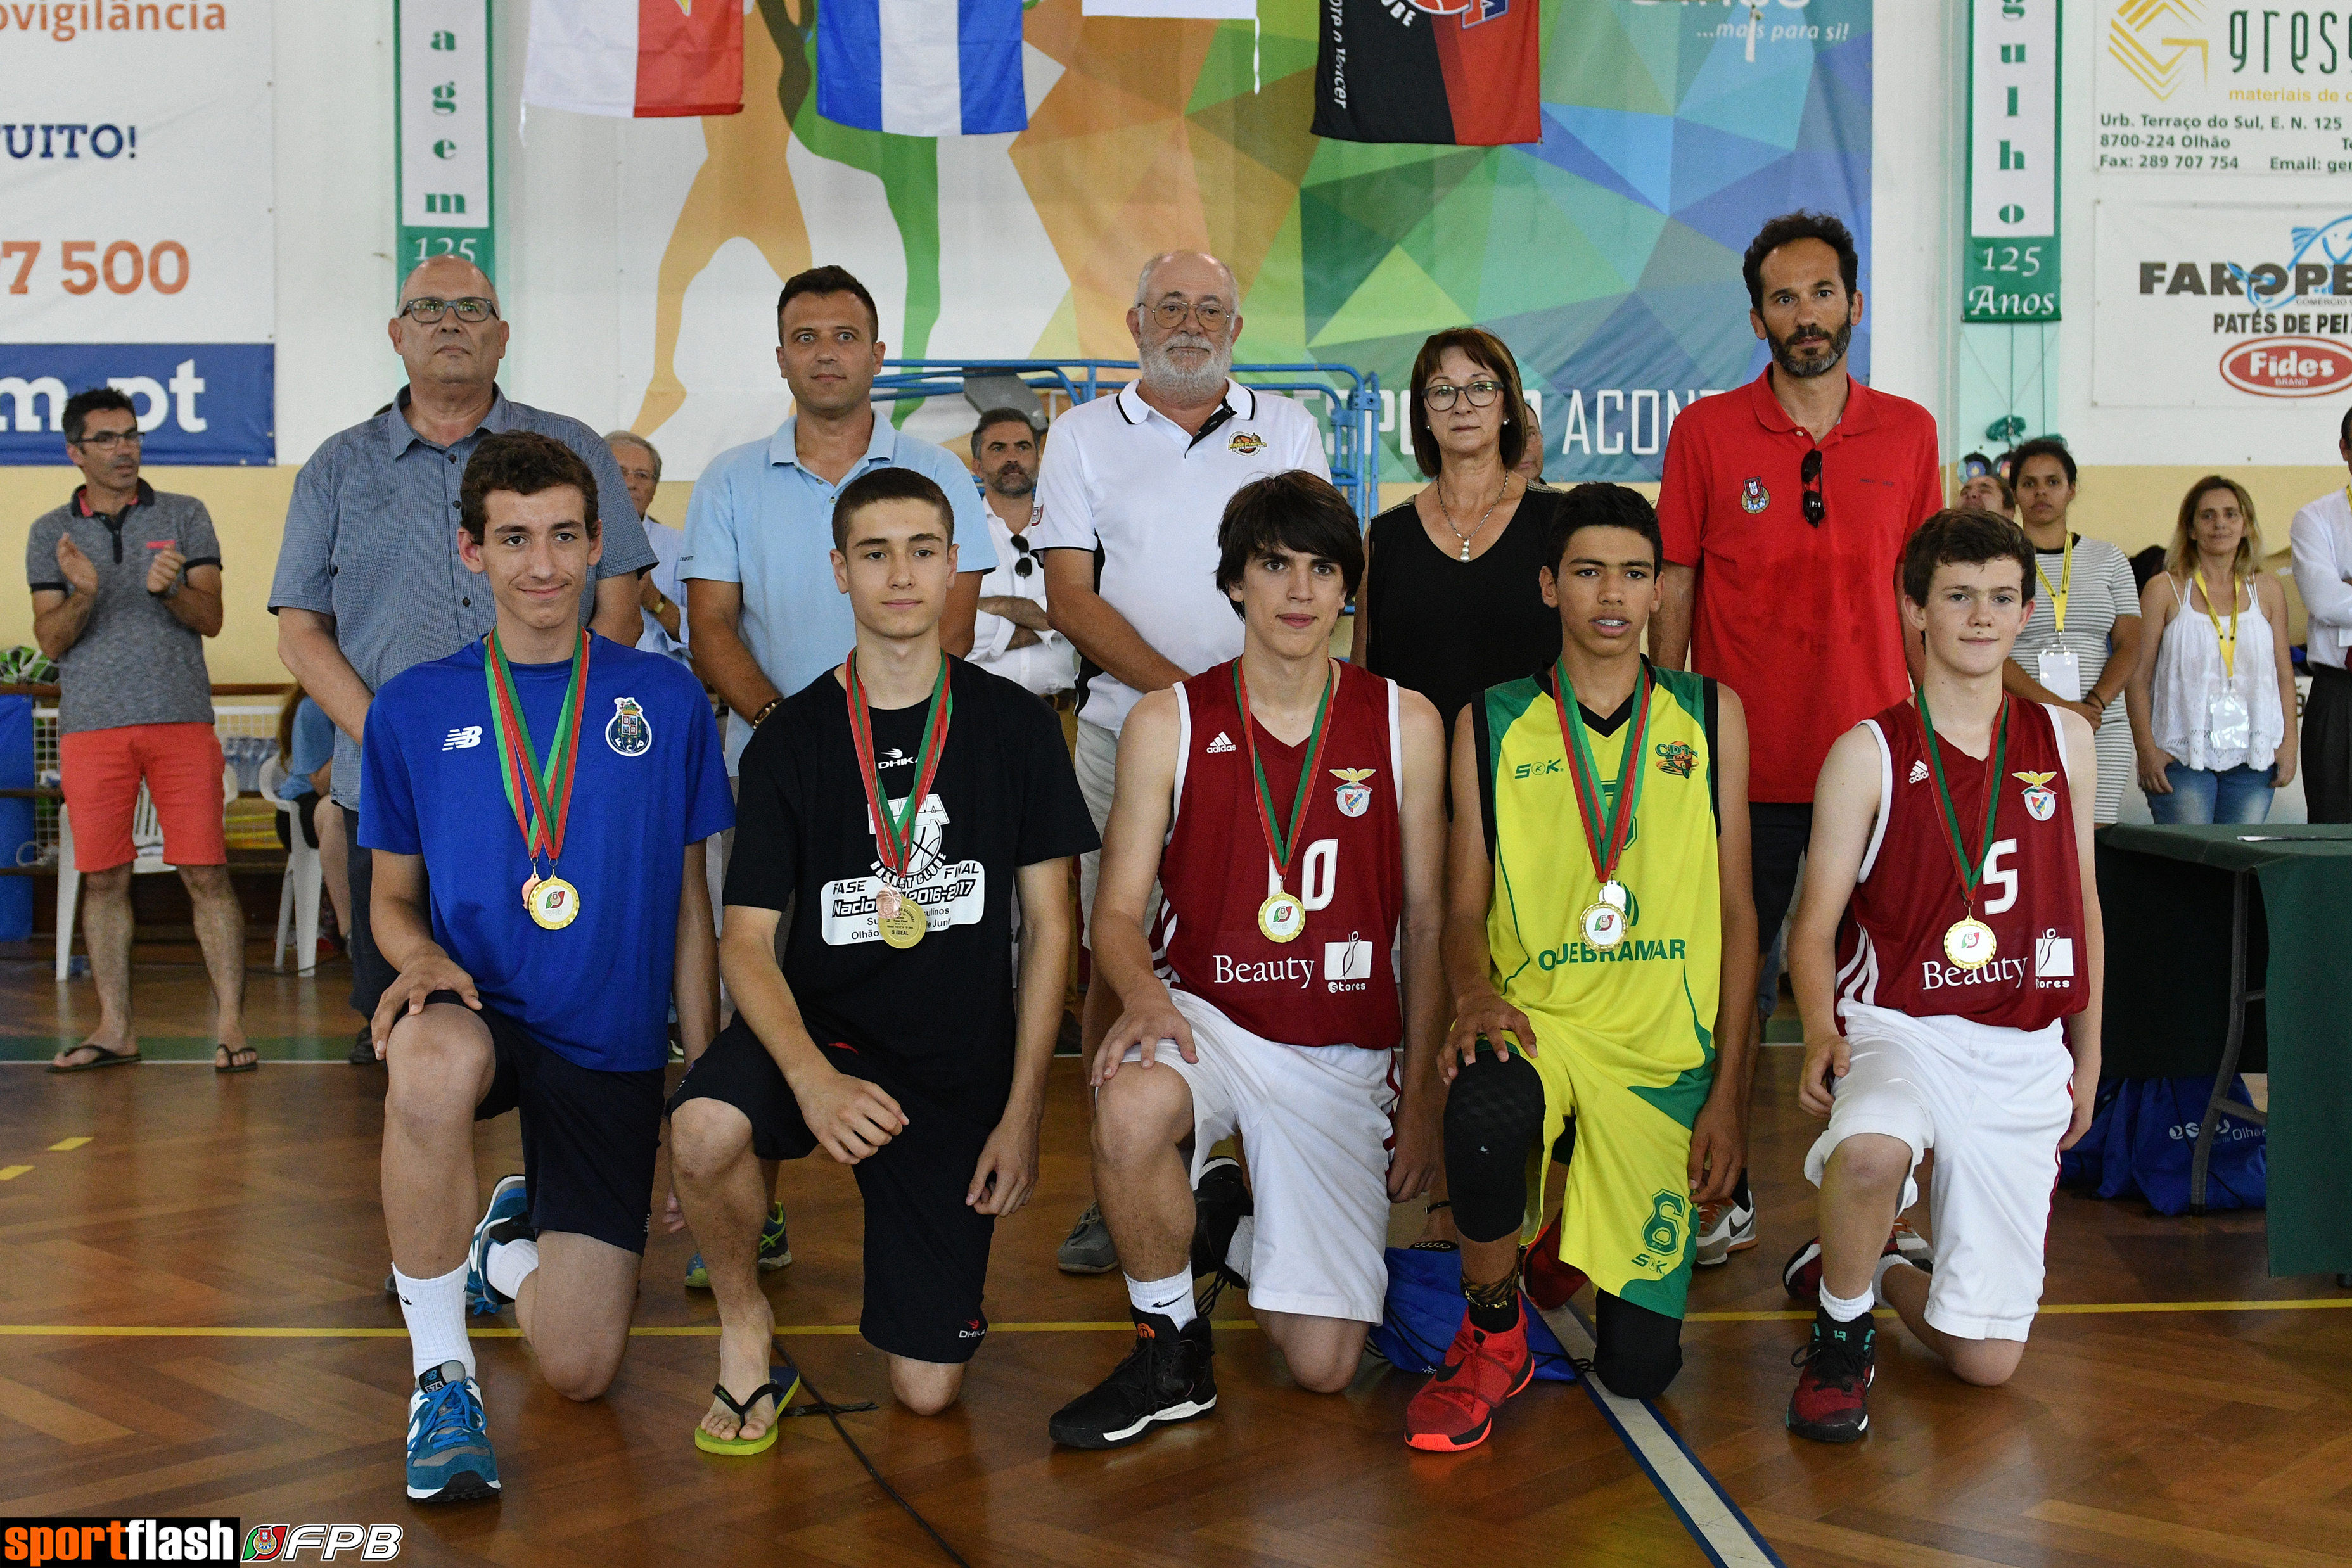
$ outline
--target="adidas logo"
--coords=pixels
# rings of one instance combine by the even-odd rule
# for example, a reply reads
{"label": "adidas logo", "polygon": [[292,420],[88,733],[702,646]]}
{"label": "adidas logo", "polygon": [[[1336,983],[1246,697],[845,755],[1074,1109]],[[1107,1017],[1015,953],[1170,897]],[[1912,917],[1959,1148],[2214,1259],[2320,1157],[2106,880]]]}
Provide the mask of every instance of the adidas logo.
{"label": "adidas logo", "polygon": [[1207,754],[1231,753],[1239,749],[1225,732],[1221,731],[1204,749]]}
{"label": "adidas logo", "polygon": [[1915,759],[1907,779],[1907,783],[1916,784],[1927,779],[1931,775],[1924,759]]}

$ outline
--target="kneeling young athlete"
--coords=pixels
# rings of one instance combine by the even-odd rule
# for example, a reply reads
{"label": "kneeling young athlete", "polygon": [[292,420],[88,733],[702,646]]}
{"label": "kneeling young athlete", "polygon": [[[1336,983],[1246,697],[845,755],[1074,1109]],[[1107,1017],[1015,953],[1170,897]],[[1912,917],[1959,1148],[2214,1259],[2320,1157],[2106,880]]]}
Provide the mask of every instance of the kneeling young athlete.
{"label": "kneeling young athlete", "polygon": [[1528,1292],[1543,1307],[1559,1306],[1589,1277],[1598,1289],[1595,1375],[1624,1397],[1656,1397],[1676,1375],[1697,1207],[1728,1196],[1743,1166],[1742,1102],[1757,947],[1748,881],[1746,726],[1738,696],[1705,675],[1652,668],[1640,651],[1658,596],[1659,528],[1651,503],[1626,486],[1590,483],[1571,489],[1555,524],[1540,586],[1561,617],[1563,652],[1553,669],[1484,691],[1455,726],[1444,958],[1456,1015],[1445,1046],[1444,1152],[1469,1305],[1444,1364],[1408,1406],[1406,1441],[1418,1449],[1455,1452],[1485,1441],[1496,1408],[1533,1376],[1520,1305],[1520,1239],[1536,1220],[1529,1176],[1547,1150],[1569,1165],[1560,1210],[1529,1245]]}
{"label": "kneeling young athlete", "polygon": [[[600,553],[595,478],[577,455],[546,436],[517,431],[484,438],[460,481],[461,559],[486,580],[498,616],[493,634],[445,659],[411,667],[375,693],[363,739],[362,844],[373,854],[373,930],[398,975],[372,1020],[375,1051],[388,1065],[382,1166],[383,1203],[418,1386],[410,1400],[406,1492],[418,1501],[471,1500],[499,1490],[466,1327],[468,1288],[515,1311],[548,1384],[576,1401],[601,1396],[624,1354],[650,1213],[672,993],[683,1036],[698,1050],[713,1030],[719,998],[702,842],[732,819],[718,732],[700,685],[680,664],[584,632],[582,604]],[[499,1181],[478,1224],[472,1124],[520,1109],[525,1172]]]}
{"label": "kneeling young athlete", "polygon": [[[1119,1446],[1214,1407],[1213,1343],[1193,1298],[1195,1275],[1214,1272],[1245,1285],[1259,1324],[1303,1387],[1334,1393],[1353,1381],[1368,1330],[1382,1317],[1389,1202],[1425,1187],[1428,1171],[1388,1163],[1392,1048],[1409,1040],[1408,1095],[1425,1093],[1443,1020],[1437,967],[1443,847],[1443,726],[1425,698],[1328,656],[1333,625],[1364,564],[1356,516],[1326,480],[1297,470],[1255,481],[1234,494],[1220,523],[1217,580],[1244,623],[1242,656],[1140,700],[1123,727],[1093,936],[1098,972],[1126,1009],[1095,1054],[1094,1183],[1126,1277],[1137,1336],[1133,1351],[1102,1384],[1050,1418],[1054,1441],[1094,1449]],[[1153,954],[1141,918],[1155,877],[1165,891]],[[1244,1140],[1250,1176],[1209,1150],[1235,1133]],[[1402,1007],[1392,950],[1402,927]]]}
{"label": "kneeling young athlete", "polygon": [[[1790,1260],[1790,1291],[1819,1305],[1786,1419],[1792,1433],[1828,1443],[1864,1436],[1874,1364],[1874,1303],[1887,1305],[1967,1383],[1999,1385],[2017,1368],[2042,1288],[2045,1239],[2057,1156],[2088,1127],[2099,1075],[2103,927],[2092,857],[2096,767],[2092,729],[2078,714],[2004,695],[2001,671],[2031,609],[2036,559],[2017,525],[1979,510],[1953,509],[1931,517],[1908,541],[1902,564],[1903,613],[1924,643],[1924,672],[1916,697],[1868,719],[1833,744],[1819,779],[1805,888],[1789,948],[1807,1040],[1801,1103],[1829,1125],[1808,1154],[1806,1175],[1819,1186],[1820,1237]],[[1931,1147],[1932,1275],[1899,1256],[1887,1227],[1917,1197],[1911,1173]]]}
{"label": "kneeling young athlete", "polygon": [[[883,466],[844,486],[835,506],[832,569],[856,618],[856,645],[845,663],[787,700],[761,724],[741,756],[738,836],[728,875],[721,967],[740,1013],[690,1069],[671,1102],[674,1184],[708,1266],[721,1320],[719,1383],[696,1439],[708,1451],[750,1454],[769,1447],[796,1378],[770,1371],[773,1311],[757,1281],[756,1246],[770,1201],[759,1162],[824,1153],[854,1168],[865,1208],[863,1338],[887,1354],[896,1399],[927,1416],[950,1406],[988,1327],[982,1301],[994,1219],[1021,1208],[1035,1181],[1045,1082],[1060,1021],[1069,937],[1068,862],[1097,841],[1055,713],[1023,687],[942,653],[938,628],[956,571],[950,503],[934,482],[912,469]],[[1016,890],[1022,915],[1018,996],[1006,968]],[[790,910],[781,967],[776,936]]]}

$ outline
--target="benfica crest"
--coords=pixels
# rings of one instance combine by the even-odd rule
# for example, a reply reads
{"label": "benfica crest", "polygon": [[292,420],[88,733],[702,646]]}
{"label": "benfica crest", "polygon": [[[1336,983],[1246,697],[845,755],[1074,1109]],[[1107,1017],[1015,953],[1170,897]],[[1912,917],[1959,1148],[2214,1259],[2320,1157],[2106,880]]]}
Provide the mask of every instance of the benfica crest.
{"label": "benfica crest", "polygon": [[1364,782],[1378,771],[1371,768],[1335,768],[1328,771],[1342,782],[1336,791],[1336,803],[1343,815],[1352,818],[1362,817],[1370,804],[1371,791]]}

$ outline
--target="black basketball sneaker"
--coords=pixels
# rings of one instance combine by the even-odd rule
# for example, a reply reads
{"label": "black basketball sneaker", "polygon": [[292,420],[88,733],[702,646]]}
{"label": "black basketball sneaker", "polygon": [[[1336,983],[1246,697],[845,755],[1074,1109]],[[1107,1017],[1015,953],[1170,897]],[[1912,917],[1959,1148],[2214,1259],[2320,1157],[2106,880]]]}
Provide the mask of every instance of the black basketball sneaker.
{"label": "black basketball sneaker", "polygon": [[1133,1312],[1136,1328],[1136,1343],[1125,1360],[1096,1388],[1066,1405],[1049,1420],[1049,1436],[1055,1443],[1088,1449],[1113,1449],[1142,1439],[1155,1424],[1189,1421],[1212,1413],[1216,1402],[1210,1319],[1201,1315],[1180,1331],[1165,1314]]}

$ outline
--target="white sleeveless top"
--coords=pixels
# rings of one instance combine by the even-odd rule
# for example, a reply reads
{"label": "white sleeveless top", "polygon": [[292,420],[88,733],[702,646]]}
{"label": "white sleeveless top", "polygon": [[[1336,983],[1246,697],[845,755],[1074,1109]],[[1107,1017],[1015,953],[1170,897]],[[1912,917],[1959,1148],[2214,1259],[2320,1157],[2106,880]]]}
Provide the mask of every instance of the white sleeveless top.
{"label": "white sleeveless top", "polygon": [[[2219,633],[2206,610],[2191,601],[2178,580],[2165,573],[2180,607],[2162,633],[2151,690],[2151,727],[2155,745],[2188,768],[2218,772],[2242,766],[2270,768],[2284,732],[2284,717],[2277,685],[2273,633],[2250,581],[2245,582],[2237,623],[2233,675],[2224,663]],[[2246,707],[2249,745],[2220,751],[2212,746],[2208,718],[2212,696],[2231,688]]]}

